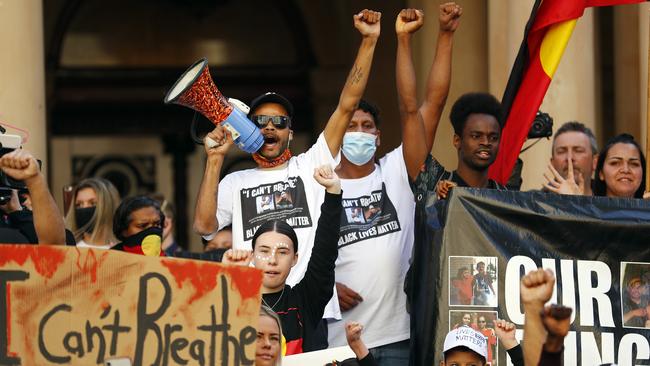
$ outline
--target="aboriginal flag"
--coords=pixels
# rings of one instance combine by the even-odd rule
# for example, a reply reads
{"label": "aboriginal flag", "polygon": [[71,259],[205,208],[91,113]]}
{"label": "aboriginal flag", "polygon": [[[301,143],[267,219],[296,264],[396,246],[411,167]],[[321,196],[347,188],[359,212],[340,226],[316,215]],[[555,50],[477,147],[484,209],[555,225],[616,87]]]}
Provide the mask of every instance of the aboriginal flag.
{"label": "aboriginal flag", "polygon": [[512,69],[502,101],[504,111],[501,120],[504,126],[498,155],[489,172],[490,177],[502,184],[507,183],[528,132],[555,72],[578,19],[587,7],[640,3],[645,0],[536,0],[529,20],[526,27],[523,41]]}

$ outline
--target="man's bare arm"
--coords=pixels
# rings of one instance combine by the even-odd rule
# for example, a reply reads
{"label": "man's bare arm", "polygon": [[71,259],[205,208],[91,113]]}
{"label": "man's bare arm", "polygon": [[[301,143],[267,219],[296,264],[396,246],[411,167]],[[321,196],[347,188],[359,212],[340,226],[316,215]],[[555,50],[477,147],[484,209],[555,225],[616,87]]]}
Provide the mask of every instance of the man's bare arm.
{"label": "man's bare arm", "polygon": [[372,63],[375,48],[380,31],[380,25],[381,13],[365,9],[358,14],[354,14],[354,24],[363,37],[353,66],[347,78],[340,96],[339,102],[336,109],[331,116],[323,132],[325,138],[332,156],[336,156],[339,152],[346,129],[365,91]]}
{"label": "man's bare arm", "polygon": [[218,222],[216,216],[218,205],[218,188],[220,180],[220,173],[225,156],[230,148],[233,144],[232,138],[227,129],[219,125],[205,137],[217,141],[218,146],[210,148],[206,142],[205,149],[207,157],[205,170],[198,193],[193,224],[193,228],[195,232],[203,236],[215,233],[218,229]]}
{"label": "man's bare arm", "polygon": [[439,17],[440,29],[437,41],[435,57],[430,70],[425,93],[425,98],[420,108],[420,113],[424,122],[427,151],[431,151],[434,142],[437,129],[446,101],[449,92],[451,79],[451,69],[453,38],[454,33],[459,24],[463,8],[452,2],[440,5],[440,13]]}
{"label": "man's bare arm", "polygon": [[30,194],[32,203],[34,226],[39,244],[52,244],[65,245],[65,227],[63,218],[49,190],[45,178],[40,171],[37,160],[30,153],[25,150],[18,149],[4,155],[0,160],[0,166],[5,173],[13,178],[24,182]]}
{"label": "man's bare arm", "polygon": [[416,78],[412,59],[411,38],[414,33],[421,28],[424,21],[424,14],[418,9],[404,9],[398,14],[395,26],[398,43],[396,59],[396,79],[401,128],[402,129],[403,155],[409,177],[412,181],[417,177],[420,168],[429,152],[426,147],[426,138],[422,119],[418,109],[416,86]]}
{"label": "man's bare arm", "polygon": [[549,270],[540,269],[530,272],[522,278],[520,286],[521,300],[523,304],[525,316],[524,333],[524,337],[522,343],[522,348],[524,352],[524,360],[526,366],[537,366],[539,362],[542,349],[545,342],[547,333],[541,316],[541,312],[544,308],[544,304],[549,301],[552,295],[555,281],[554,274]]}

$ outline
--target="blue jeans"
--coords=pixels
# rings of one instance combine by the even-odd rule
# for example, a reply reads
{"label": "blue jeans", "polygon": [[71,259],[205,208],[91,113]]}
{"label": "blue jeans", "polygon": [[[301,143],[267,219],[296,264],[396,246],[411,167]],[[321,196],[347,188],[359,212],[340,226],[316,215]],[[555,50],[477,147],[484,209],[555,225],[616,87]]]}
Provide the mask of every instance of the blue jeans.
{"label": "blue jeans", "polygon": [[376,360],[378,366],[408,366],[409,362],[409,356],[410,340],[405,340],[369,349],[370,352]]}

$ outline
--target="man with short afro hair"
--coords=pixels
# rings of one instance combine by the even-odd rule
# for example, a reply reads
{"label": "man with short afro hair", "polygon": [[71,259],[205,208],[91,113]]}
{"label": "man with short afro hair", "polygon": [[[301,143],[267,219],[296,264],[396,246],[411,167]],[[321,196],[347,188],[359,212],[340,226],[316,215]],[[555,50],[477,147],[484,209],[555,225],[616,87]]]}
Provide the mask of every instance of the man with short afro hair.
{"label": "man with short afro hair", "polygon": [[468,93],[461,96],[454,104],[450,113],[450,119],[456,135],[461,135],[469,116],[472,114],[483,114],[495,117],[497,122],[502,111],[500,102],[495,97],[490,94],[484,93]]}
{"label": "man with short afro hair", "polygon": [[[449,173],[433,156],[429,155],[422,170],[415,180],[414,185],[414,193],[425,193],[435,191],[439,198],[446,198],[450,188],[455,186],[481,188],[506,189],[495,181],[488,178],[488,169],[495,159],[499,148],[502,127],[499,121],[502,110],[500,102],[492,95],[485,93],[469,93],[461,96],[452,107],[450,118],[454,130],[453,143],[458,155],[458,164],[457,169]],[[434,137],[437,126],[425,128],[426,131],[433,131]]]}

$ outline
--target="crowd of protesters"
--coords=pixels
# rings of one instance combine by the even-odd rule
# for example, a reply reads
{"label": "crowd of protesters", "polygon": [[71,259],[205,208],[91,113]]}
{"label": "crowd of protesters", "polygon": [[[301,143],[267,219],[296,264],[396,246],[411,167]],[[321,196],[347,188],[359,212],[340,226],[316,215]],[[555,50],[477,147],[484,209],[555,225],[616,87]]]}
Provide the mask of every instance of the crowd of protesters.
{"label": "crowd of protesters", "polygon": [[[253,156],[258,167],[221,176],[223,161],[234,144],[230,130],[219,125],[205,137],[217,143],[205,144],[206,164],[195,208],[194,231],[203,237],[206,253],[190,253],[181,248],[173,236],[174,208],[163,196],[120,197],[111,181],[92,177],[76,183],[66,215],[57,207],[34,157],[26,150],[18,149],[0,156],[0,168],[10,177],[25,183],[26,192],[12,192],[3,199],[2,241],[15,243],[68,244],[83,248],[119,250],[135,254],[215,260],[234,265],[255,266],[263,271],[262,303],[258,325],[256,365],[278,365],[282,356],[349,344],[359,365],[408,365],[410,326],[403,286],[413,247],[415,194],[435,195],[439,199],[446,199],[454,187],[508,189],[487,176],[498,151],[502,127],[500,102],[489,93],[466,93],[453,103],[449,118],[453,127],[453,143],[459,157],[456,169],[446,169],[431,153],[450,85],[454,33],[459,26],[463,9],[454,2],[440,5],[438,39],[422,102],[418,101],[410,39],[424,24],[424,13],[415,9],[403,9],[394,20],[397,38],[396,73],[402,144],[381,158],[376,152],[381,142],[380,108],[362,99],[370,73],[374,51],[380,35],[381,13],[365,9],[352,17],[362,41],[336,107],[315,144],[302,154],[293,156],[289,148],[293,135],[294,115],[292,102],[275,92],[264,93],[250,103],[249,119],[259,127],[265,142]],[[559,364],[563,339],[568,331],[571,308],[543,305],[550,299],[555,275],[540,269],[526,275],[521,281],[521,299],[526,315],[524,347],[517,344],[512,323],[465,313],[444,341],[442,364],[485,365],[493,362],[497,337],[516,365]],[[574,120],[561,126],[555,133],[543,190],[552,194],[590,195],[632,199],[645,198],[645,158],[639,144],[628,133],[613,137],[599,151],[593,131]],[[496,291],[482,261],[475,268],[461,267],[452,283],[453,301],[460,305],[483,306]],[[650,324],[650,309],[644,279],[634,277],[627,282],[626,321],[644,327]],[[380,225],[385,230],[382,236],[372,230]],[[246,194],[256,189],[265,195]]]}

